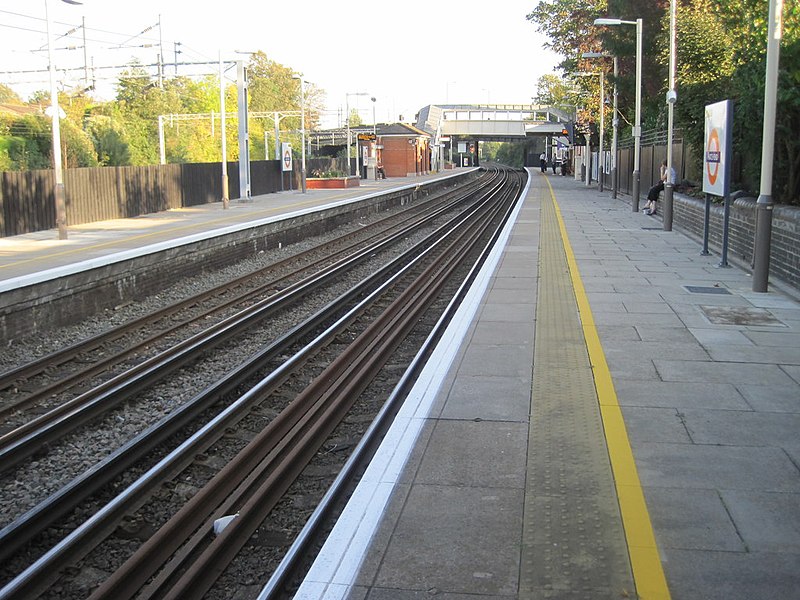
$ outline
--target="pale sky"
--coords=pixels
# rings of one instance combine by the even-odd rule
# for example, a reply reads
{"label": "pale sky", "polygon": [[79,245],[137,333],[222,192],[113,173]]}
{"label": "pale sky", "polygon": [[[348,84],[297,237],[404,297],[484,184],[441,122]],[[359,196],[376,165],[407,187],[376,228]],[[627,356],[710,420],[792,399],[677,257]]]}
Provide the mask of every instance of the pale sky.
{"label": "pale sky", "polygon": [[[216,61],[221,50],[225,60],[246,58],[233,52],[263,50],[268,57],[298,72],[326,92],[327,125],[336,125],[337,112],[343,112],[347,93],[364,92],[376,98],[375,110],[378,122],[396,121],[401,114],[409,121],[422,106],[434,103],[531,103],[539,76],[551,72],[561,58],[543,47],[544,39],[524,17],[535,5],[537,0],[502,0],[495,2],[436,0],[405,0],[397,2],[354,0],[285,0],[281,2],[129,0],[83,0],[83,6],[71,6],[59,0],[48,0],[55,39],[80,25],[85,16],[89,62],[98,67],[124,65],[135,55],[144,63],[156,63],[159,50],[159,27],[148,28],[161,22],[161,43],[167,64],[174,61],[174,42],[181,42],[179,61]],[[47,68],[46,46],[44,0],[0,0],[0,81],[26,97],[36,89],[48,89],[46,74],[4,74],[8,71]],[[82,68],[65,74],[67,86],[79,84],[83,79],[84,49],[64,49],[72,45],[82,46],[82,32],[79,28],[75,36],[54,41],[56,66]],[[112,99],[114,71],[97,69],[98,85],[98,96]],[[372,122],[372,103],[367,96],[350,96],[350,105],[359,109],[364,122]],[[178,74],[217,73],[217,66],[178,68]],[[165,72],[169,77],[175,69],[170,63]]]}

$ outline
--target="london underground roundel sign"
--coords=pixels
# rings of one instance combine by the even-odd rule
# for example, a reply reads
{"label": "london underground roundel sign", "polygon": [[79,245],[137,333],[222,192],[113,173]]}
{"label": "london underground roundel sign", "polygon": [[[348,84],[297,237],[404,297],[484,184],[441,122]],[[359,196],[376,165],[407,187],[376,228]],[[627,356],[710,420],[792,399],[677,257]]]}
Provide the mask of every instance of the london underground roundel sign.
{"label": "london underground roundel sign", "polygon": [[283,141],[281,150],[282,154],[282,171],[285,172],[292,171],[293,166],[292,161],[291,144]]}
{"label": "london underground roundel sign", "polygon": [[730,159],[730,145],[732,130],[732,102],[728,100],[705,106],[705,124],[703,174],[703,192],[710,194],[723,197],[728,194]]}

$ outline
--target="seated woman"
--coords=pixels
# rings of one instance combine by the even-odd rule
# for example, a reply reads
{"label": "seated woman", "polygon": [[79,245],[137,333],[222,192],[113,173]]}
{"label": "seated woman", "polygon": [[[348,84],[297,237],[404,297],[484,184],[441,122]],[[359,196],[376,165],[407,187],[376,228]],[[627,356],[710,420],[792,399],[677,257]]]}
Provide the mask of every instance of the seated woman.
{"label": "seated woman", "polygon": [[[660,193],[664,188],[667,178],[667,161],[665,160],[661,162],[660,175],[660,179],[657,184],[650,188],[647,198],[648,201],[642,211],[643,212],[648,215],[656,215],[656,203]],[[670,168],[669,180],[674,186],[676,179],[676,173],[674,168]]]}

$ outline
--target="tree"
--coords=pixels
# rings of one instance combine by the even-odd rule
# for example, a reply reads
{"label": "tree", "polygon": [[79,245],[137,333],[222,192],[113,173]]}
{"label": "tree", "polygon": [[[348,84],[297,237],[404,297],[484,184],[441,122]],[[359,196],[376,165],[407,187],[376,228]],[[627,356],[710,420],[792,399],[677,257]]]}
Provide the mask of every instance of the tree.
{"label": "tree", "polygon": [[506,142],[501,144],[496,153],[496,160],[500,163],[512,167],[522,168],[524,162],[525,144],[518,142],[510,143]]}
{"label": "tree", "polygon": [[593,19],[605,13],[607,4],[605,0],[539,0],[535,8],[525,18],[536,25],[538,30],[549,37],[549,41],[545,46],[566,57],[559,67],[566,71],[574,70],[575,65],[582,52],[595,49],[597,36],[597,31],[592,27]]}
{"label": "tree", "polygon": [[22,101],[18,95],[10,88],[4,84],[0,84],[0,103],[22,104]]}
{"label": "tree", "polygon": [[348,120],[350,128],[362,126],[363,120],[360,115],[356,108],[351,108]]}
{"label": "tree", "polygon": [[[704,106],[729,97],[734,101],[734,153],[741,158],[740,184],[753,190],[758,184],[760,168],[761,129],[763,109],[768,0],[680,0],[678,4],[678,101],[675,112],[676,124],[702,157]],[[635,94],[635,28],[630,26],[591,27],[593,19],[600,16],[616,16],[626,20],[644,19],[642,124],[644,129],[665,128],[667,107],[664,101],[668,72],[668,0],[540,0],[527,18],[551,39],[547,45],[567,57],[559,68],[567,74],[588,67],[579,60],[581,52],[604,50],[619,57],[620,77],[617,81],[621,110],[632,114]],[[800,202],[800,139],[796,134],[800,126],[800,2],[784,4],[774,165],[774,197],[782,202]]]}
{"label": "tree", "polygon": [[537,80],[535,101],[539,104],[557,107],[562,106],[570,106],[575,104],[575,95],[572,87],[565,83],[564,79],[554,74],[544,74]]}
{"label": "tree", "polygon": [[[734,100],[734,154],[740,157],[741,170],[734,172],[734,185],[748,189],[755,194],[759,187],[763,113],[768,4],[767,0],[697,0],[692,3],[680,5],[678,15],[678,64],[679,100],[676,106],[676,122],[683,128],[684,134],[701,157],[704,144],[704,111],[707,104],[726,99]],[[800,126],[800,33],[800,8],[794,4],[786,6],[784,13],[784,33],[780,57],[779,90],[773,171],[775,199],[785,202],[800,202],[800,144],[796,132]],[[661,60],[667,60],[666,40],[662,40]]]}
{"label": "tree", "polygon": [[62,119],[61,124],[61,134],[62,156],[64,166],[70,168],[98,166],[97,157],[93,143],[89,136],[79,125],[68,119]]}
{"label": "tree", "polygon": [[130,164],[130,151],[122,125],[119,121],[115,122],[112,118],[104,115],[97,115],[90,118],[86,123],[87,130],[93,142],[99,164],[103,166],[124,166]]}

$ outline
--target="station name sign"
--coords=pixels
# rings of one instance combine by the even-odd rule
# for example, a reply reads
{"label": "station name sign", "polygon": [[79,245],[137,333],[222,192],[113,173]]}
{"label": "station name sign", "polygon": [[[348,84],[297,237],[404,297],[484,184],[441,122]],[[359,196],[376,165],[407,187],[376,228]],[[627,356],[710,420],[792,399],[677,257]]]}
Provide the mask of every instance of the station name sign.
{"label": "station name sign", "polygon": [[377,136],[375,134],[371,134],[359,133],[357,137],[359,141],[375,141]]}
{"label": "station name sign", "polygon": [[730,165],[732,158],[732,128],[733,106],[731,100],[725,100],[705,107],[705,140],[703,172],[703,192],[725,198],[728,194],[730,183]]}

